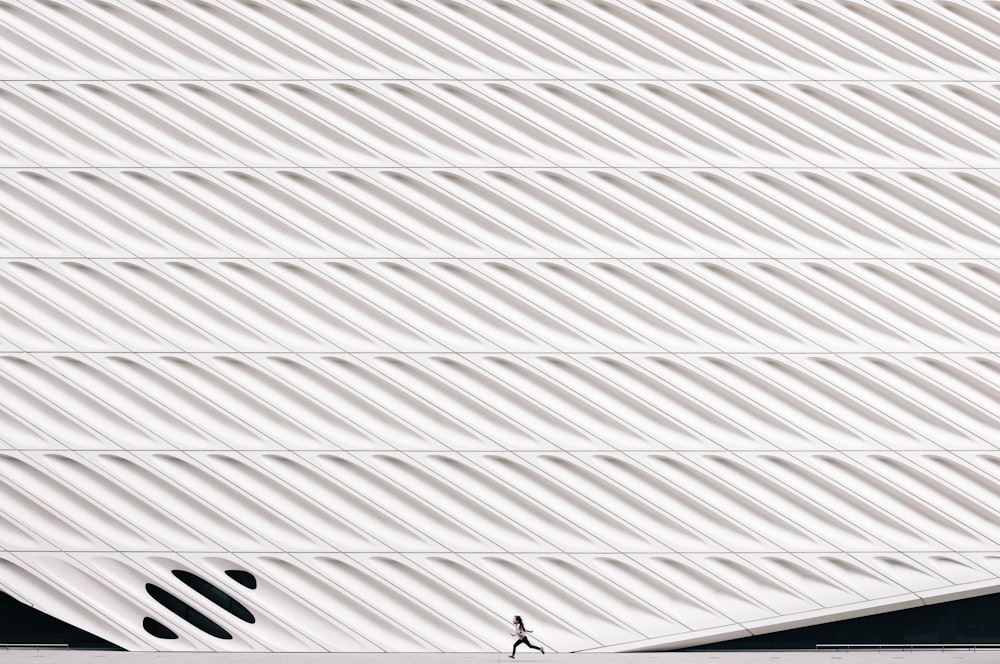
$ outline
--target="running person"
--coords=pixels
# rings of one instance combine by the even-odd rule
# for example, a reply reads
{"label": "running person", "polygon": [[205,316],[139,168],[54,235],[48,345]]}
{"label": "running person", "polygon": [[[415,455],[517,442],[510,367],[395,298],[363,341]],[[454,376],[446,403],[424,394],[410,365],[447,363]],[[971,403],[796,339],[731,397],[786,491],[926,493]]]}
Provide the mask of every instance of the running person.
{"label": "running person", "polygon": [[515,658],[516,654],[516,648],[522,643],[526,644],[529,647],[540,651],[544,656],[545,652],[544,649],[539,646],[532,645],[527,637],[527,633],[531,633],[531,630],[526,630],[520,616],[515,615],[512,622],[515,632],[510,635],[518,637],[518,640],[513,644],[512,653],[508,656],[511,658]]}

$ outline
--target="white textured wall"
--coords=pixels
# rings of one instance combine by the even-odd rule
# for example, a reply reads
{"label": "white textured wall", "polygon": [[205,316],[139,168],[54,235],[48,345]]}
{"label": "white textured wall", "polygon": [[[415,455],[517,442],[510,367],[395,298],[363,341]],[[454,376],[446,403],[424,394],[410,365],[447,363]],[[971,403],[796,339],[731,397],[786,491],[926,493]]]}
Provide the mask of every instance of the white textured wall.
{"label": "white textured wall", "polygon": [[[1000,589],[1000,265],[1000,10],[989,2],[794,2],[416,1],[26,1],[0,4],[0,477],[0,589],[131,650],[479,651],[509,646],[505,620],[519,612],[551,650],[622,649],[707,642]],[[232,640],[215,639],[167,610],[145,591],[148,582],[170,591],[232,633]],[[250,625],[183,585],[170,571],[187,570],[226,590],[255,615]],[[142,629],[149,616],[180,635],[164,641]],[[224,574],[251,570],[259,586],[248,590]]]}

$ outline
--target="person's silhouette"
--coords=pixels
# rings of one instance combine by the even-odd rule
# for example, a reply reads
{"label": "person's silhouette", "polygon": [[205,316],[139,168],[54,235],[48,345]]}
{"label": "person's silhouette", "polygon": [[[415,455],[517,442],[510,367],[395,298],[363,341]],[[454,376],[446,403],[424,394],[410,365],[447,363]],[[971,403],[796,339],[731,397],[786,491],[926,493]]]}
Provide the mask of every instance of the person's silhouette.
{"label": "person's silhouette", "polygon": [[527,633],[531,633],[531,630],[526,630],[523,621],[519,615],[515,615],[512,622],[516,631],[510,635],[518,637],[518,639],[513,645],[512,652],[509,658],[515,658],[517,646],[523,643],[532,649],[540,650],[543,655],[545,654],[544,649],[531,643],[527,637]]}

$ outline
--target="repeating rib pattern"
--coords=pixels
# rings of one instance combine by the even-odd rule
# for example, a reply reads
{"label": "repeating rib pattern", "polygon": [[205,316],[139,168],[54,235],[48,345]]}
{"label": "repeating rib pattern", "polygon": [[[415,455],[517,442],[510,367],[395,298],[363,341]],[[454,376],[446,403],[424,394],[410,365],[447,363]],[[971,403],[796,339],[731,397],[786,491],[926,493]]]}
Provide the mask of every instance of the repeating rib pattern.
{"label": "repeating rib pattern", "polygon": [[509,646],[504,621],[520,612],[553,650],[652,650],[694,645],[1000,590],[1000,157],[1000,13],[994,3],[939,0],[860,2],[514,0],[136,0],[25,0],[0,7],[0,590],[131,650],[478,652]]}

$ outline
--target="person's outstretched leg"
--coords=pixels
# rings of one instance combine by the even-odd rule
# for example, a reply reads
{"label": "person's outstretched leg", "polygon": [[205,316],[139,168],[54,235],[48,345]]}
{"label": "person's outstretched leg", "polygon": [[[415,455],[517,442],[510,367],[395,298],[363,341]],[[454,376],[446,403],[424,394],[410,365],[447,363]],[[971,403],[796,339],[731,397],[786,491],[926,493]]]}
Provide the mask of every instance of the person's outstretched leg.
{"label": "person's outstretched leg", "polygon": [[533,645],[525,636],[524,641],[525,643],[528,647],[539,650],[544,654],[544,650],[542,647]]}

